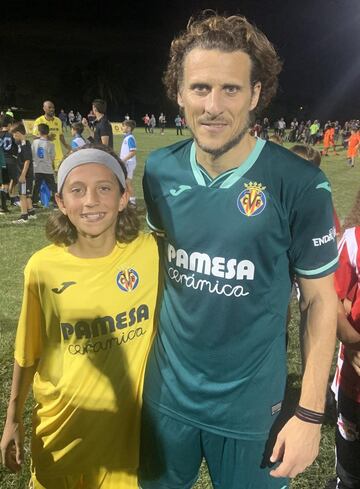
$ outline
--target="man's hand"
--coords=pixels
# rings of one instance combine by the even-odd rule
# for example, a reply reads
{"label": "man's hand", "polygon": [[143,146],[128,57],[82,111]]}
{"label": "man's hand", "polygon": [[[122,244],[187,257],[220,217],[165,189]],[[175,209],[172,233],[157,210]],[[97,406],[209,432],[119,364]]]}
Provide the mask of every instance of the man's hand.
{"label": "man's hand", "polygon": [[7,420],[5,426],[0,446],[1,450],[1,457],[3,465],[7,467],[11,472],[17,472],[21,470],[21,466],[23,462],[23,454],[24,434],[23,423],[21,422],[17,423],[17,422]]}
{"label": "man's hand", "polygon": [[321,432],[321,425],[302,421],[294,415],[285,425],[279,433],[270,459],[271,463],[280,462],[279,466],[270,472],[270,475],[274,477],[288,477],[293,478],[310,466],[318,455]]}
{"label": "man's hand", "polygon": [[349,348],[345,348],[345,354],[348,360],[354,369],[358,376],[360,376],[360,351],[353,350]]}

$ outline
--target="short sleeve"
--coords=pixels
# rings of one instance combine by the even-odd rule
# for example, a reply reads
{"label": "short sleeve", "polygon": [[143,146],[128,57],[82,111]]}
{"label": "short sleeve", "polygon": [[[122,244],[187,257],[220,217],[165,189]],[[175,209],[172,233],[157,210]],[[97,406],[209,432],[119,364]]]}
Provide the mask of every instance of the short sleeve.
{"label": "short sleeve", "polygon": [[33,128],[32,134],[35,136],[38,136],[39,134],[38,130],[38,126],[40,122],[39,119],[36,119],[34,123]]}
{"label": "short sleeve", "polygon": [[40,357],[42,349],[42,339],[41,334],[43,318],[39,295],[39,290],[37,276],[35,269],[30,260],[25,269],[24,276],[24,289],[22,305],[17,330],[15,346],[15,358],[18,364],[22,367],[31,367]]}
{"label": "short sleeve", "polygon": [[290,218],[290,228],[292,241],[289,253],[290,262],[295,273],[299,276],[306,278],[319,278],[328,275],[336,270],[338,262],[338,256],[336,240],[336,233],[333,216],[333,206],[331,196],[331,186],[321,170],[304,191],[297,199]]}
{"label": "short sleeve", "polygon": [[136,145],[135,138],[132,136],[130,136],[128,142],[129,151],[137,150],[136,149]]}
{"label": "short sleeve", "polygon": [[100,131],[100,137],[103,136],[109,136],[109,138],[112,134],[112,128],[110,122],[106,121],[106,123],[102,124],[99,127]]}
{"label": "short sleeve", "polygon": [[26,161],[28,161],[26,160],[32,161],[32,154],[31,145],[29,141],[27,141],[25,145],[22,148],[22,152],[23,160]]}
{"label": "short sleeve", "polygon": [[79,147],[75,140],[72,140],[71,143],[71,148],[74,149],[78,148]]}
{"label": "short sleeve", "polygon": [[151,179],[149,174],[147,170],[147,166],[145,164],[145,169],[143,179],[143,187],[144,197],[147,208],[147,222],[150,228],[157,233],[162,234],[164,233],[163,226],[160,216],[159,211],[156,204],[156,201],[153,196],[151,184]]}

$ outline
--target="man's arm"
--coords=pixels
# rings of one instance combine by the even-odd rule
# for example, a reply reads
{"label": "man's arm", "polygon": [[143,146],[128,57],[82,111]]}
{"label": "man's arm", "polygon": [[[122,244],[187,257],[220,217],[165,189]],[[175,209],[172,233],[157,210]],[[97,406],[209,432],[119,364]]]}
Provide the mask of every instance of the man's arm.
{"label": "man's arm", "polygon": [[101,135],[101,140],[102,144],[107,146],[109,143],[109,136],[107,135]]}
{"label": "man's arm", "polygon": [[2,462],[7,468],[13,472],[18,472],[21,468],[23,460],[24,428],[22,422],[24,406],[38,364],[28,367],[22,367],[15,361],[14,366],[11,393],[7,411],[7,415],[3,433],[0,446]]}
{"label": "man's arm", "polygon": [[[299,406],[318,413],[324,412],[329,373],[335,349],[336,335],[337,299],[333,283],[333,274],[325,277],[313,279],[298,278],[301,294],[301,301],[300,305],[302,313],[306,318],[303,342],[304,371]],[[318,453],[321,433],[320,432],[321,425],[303,421],[294,415],[285,425],[278,435],[271,458],[271,462],[280,462],[279,466],[269,473],[275,477],[295,477],[313,463]]]}

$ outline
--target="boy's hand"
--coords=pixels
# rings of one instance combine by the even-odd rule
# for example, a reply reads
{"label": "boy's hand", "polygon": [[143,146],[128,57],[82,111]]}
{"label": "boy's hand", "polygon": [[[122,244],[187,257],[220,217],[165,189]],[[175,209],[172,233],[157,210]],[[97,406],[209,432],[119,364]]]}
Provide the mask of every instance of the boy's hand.
{"label": "boy's hand", "polygon": [[5,426],[0,446],[1,450],[1,454],[2,464],[7,467],[10,471],[15,472],[20,471],[23,460],[23,451],[24,433],[23,422],[18,422],[20,423],[9,421],[7,419]]}
{"label": "boy's hand", "polygon": [[358,376],[360,376],[360,351],[352,350],[348,348],[345,349],[345,354],[348,360],[354,369]]}
{"label": "boy's hand", "polygon": [[55,134],[53,133],[49,133],[48,138],[49,141],[54,141],[55,139]]}
{"label": "boy's hand", "polygon": [[25,183],[26,179],[24,175],[22,174],[21,173],[18,179],[18,182],[22,184]]}

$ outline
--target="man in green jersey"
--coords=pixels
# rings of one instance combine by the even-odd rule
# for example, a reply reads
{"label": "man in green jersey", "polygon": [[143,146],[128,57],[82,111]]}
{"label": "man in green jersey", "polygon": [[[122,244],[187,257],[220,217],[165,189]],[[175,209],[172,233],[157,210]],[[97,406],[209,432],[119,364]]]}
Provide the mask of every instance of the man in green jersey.
{"label": "man in green jersey", "polygon": [[[213,485],[217,489],[283,489],[288,487],[288,477],[294,477],[312,463],[318,452],[328,376],[335,345],[336,303],[332,274],[338,264],[330,186],[323,172],[282,147],[251,136],[248,128],[258,112],[268,105],[275,92],[281,64],[273,47],[265,35],[240,16],[225,17],[210,15],[190,22],[185,33],[173,41],[164,80],[169,94],[183,111],[193,138],[156,151],[149,156],[145,169],[144,188],[149,225],[161,235],[165,284],[159,319],[159,330],[149,357],[145,381],[140,474],[140,484],[143,489],[189,489],[196,480],[202,457],[206,459]],[[299,404],[294,414],[277,433],[271,445],[270,438],[283,407],[286,376],[286,320],[292,280],[295,273],[301,290],[301,308],[307,320],[303,343],[305,366]]]}

